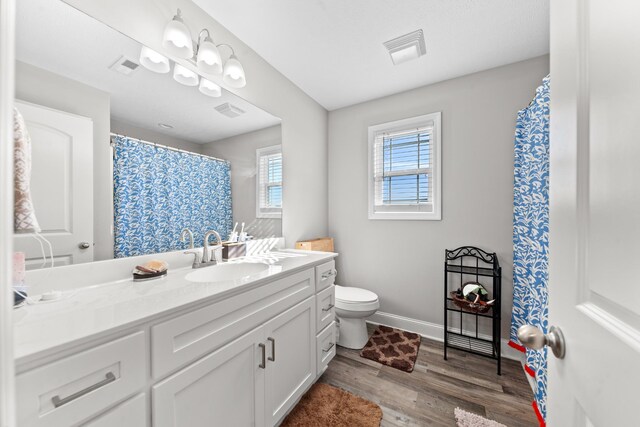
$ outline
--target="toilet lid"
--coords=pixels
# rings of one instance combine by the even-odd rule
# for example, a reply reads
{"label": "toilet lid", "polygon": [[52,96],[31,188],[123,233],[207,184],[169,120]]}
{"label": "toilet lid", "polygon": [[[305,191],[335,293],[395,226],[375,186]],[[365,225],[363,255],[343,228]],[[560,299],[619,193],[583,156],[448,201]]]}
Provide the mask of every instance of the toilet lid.
{"label": "toilet lid", "polygon": [[378,296],[374,293],[370,291],[364,289],[353,287],[335,286],[335,300],[344,303],[364,303],[373,302],[378,300]]}

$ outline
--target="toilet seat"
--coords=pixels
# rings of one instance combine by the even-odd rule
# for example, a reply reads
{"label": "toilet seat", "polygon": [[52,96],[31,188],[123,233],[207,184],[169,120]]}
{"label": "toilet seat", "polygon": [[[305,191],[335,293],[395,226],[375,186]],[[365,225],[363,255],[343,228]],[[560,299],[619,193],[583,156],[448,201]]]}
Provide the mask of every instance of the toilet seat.
{"label": "toilet seat", "polygon": [[336,308],[348,311],[357,312],[364,312],[379,309],[379,303],[378,296],[373,292],[361,288],[340,286],[335,286],[335,302]]}

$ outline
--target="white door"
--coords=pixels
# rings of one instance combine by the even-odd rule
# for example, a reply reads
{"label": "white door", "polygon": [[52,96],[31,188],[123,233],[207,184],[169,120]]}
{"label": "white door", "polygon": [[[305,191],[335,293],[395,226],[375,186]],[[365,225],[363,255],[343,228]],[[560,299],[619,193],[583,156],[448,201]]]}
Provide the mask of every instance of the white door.
{"label": "white door", "polygon": [[566,342],[566,356],[561,361],[549,352],[548,423],[549,427],[584,426],[639,426],[637,410],[640,397],[640,262],[636,253],[640,240],[640,44],[640,2],[625,0],[555,0],[551,3],[551,16],[550,239],[549,324],[562,328]]}
{"label": "white door", "polygon": [[[55,265],[65,265],[93,261],[93,123],[91,119],[29,103],[16,101],[15,105],[24,117],[32,142],[32,167],[31,188],[35,212],[43,236],[52,243]],[[42,263],[42,250],[40,244],[32,236],[17,234],[14,241],[14,250],[26,252],[27,268],[39,268]]]}
{"label": "white door", "polygon": [[315,303],[314,296],[302,302],[271,320],[264,326],[267,351],[266,390],[265,394],[266,408],[266,423],[271,426],[276,424],[298,400],[314,381],[316,376]]}
{"label": "white door", "polygon": [[155,427],[227,427],[264,426],[264,414],[265,370],[263,362],[266,355],[263,342],[263,327],[260,327],[203,358],[154,386],[152,392],[152,422]]}

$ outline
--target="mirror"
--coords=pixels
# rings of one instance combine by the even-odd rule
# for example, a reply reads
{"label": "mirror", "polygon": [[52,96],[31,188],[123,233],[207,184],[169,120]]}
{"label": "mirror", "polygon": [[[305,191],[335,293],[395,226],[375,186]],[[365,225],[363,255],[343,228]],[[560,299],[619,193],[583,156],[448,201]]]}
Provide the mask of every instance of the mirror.
{"label": "mirror", "polygon": [[235,224],[245,223],[245,232],[253,239],[281,237],[282,231],[282,160],[280,119],[223,89],[219,98],[201,93],[197,84],[191,87],[180,83],[173,77],[174,62],[169,73],[157,73],[140,64],[142,45],[59,0],[21,0],[17,5],[16,78],[16,106],[23,117],[32,145],[31,196],[40,231],[37,235],[29,230],[15,235],[15,250],[25,252],[28,269],[63,265],[184,249],[189,245],[188,238],[180,242],[181,231],[187,227],[194,233],[195,247],[202,246],[204,233],[213,228],[225,239],[229,239]]}

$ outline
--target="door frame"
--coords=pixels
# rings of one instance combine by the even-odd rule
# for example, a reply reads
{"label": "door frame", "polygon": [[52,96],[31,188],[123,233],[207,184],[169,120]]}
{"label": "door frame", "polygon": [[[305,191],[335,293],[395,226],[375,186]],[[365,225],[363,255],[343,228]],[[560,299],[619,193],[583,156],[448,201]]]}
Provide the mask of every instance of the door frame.
{"label": "door frame", "polygon": [[15,60],[15,0],[0,0],[0,142],[0,177],[0,426],[5,427],[15,426],[16,422],[15,413],[15,373],[13,343],[13,327],[12,316],[13,312],[12,271],[13,236],[13,111]]}

